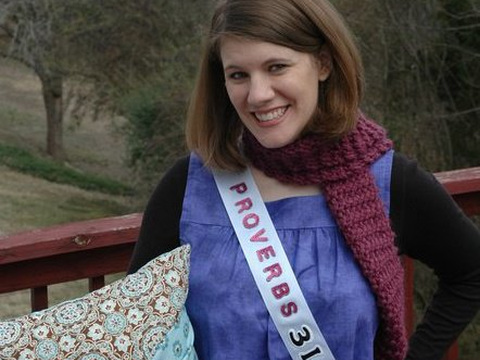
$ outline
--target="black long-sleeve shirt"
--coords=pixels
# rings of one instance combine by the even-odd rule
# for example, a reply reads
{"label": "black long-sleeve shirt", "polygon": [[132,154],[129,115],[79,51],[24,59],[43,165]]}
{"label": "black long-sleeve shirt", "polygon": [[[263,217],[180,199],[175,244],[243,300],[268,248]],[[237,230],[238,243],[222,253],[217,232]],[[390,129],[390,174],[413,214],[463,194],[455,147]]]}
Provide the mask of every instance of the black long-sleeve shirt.
{"label": "black long-sleeve shirt", "polygon": [[[439,360],[450,344],[473,318],[480,307],[480,231],[463,213],[433,176],[423,170],[413,161],[395,152],[392,169],[390,219],[396,236],[395,240],[400,253],[419,260],[432,268],[439,279],[439,285],[422,321],[417,328],[410,340],[410,347],[406,360]],[[188,172],[189,157],[185,157],[179,160],[163,178],[155,190],[145,210],[139,237],[131,262],[129,272],[133,272],[158,255],[171,250],[179,246],[179,225]]]}

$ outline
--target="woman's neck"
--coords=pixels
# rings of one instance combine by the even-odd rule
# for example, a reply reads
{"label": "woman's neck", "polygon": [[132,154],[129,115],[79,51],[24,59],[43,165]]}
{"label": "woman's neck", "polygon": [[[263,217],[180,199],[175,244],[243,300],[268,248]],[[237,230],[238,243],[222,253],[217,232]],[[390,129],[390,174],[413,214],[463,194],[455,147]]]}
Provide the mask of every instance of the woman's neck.
{"label": "woman's neck", "polygon": [[321,193],[319,185],[300,185],[283,183],[273,177],[269,177],[260,170],[252,166],[250,167],[251,171],[264,202],[274,201],[286,198],[317,195]]}

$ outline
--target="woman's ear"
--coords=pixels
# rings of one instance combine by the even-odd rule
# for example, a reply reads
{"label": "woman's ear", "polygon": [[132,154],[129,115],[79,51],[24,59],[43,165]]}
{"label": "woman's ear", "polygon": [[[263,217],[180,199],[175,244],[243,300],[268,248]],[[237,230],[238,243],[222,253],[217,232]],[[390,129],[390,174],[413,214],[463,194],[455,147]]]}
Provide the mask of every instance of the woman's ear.
{"label": "woman's ear", "polygon": [[318,68],[318,78],[320,82],[323,82],[327,80],[331,73],[333,66],[331,53],[329,49],[326,45],[324,45],[317,56]]}

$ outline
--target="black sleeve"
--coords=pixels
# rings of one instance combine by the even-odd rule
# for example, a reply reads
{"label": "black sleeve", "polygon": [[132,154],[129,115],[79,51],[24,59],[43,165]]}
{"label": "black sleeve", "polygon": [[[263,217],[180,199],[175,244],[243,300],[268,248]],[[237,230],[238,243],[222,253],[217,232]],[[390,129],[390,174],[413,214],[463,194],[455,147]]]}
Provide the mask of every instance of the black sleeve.
{"label": "black sleeve", "polygon": [[470,219],[465,216],[442,186],[434,177],[417,166],[416,162],[410,160],[396,153],[393,164],[391,187],[391,218],[394,230],[397,235],[396,240],[401,252],[424,263],[433,269],[438,278],[438,288],[421,321],[410,340],[410,346],[406,360],[439,360],[451,344],[474,317],[480,306],[480,232]]}
{"label": "black sleeve", "polygon": [[134,249],[133,255],[130,263],[128,273],[132,273],[136,271],[150,260],[161,254],[172,250],[180,245],[179,236],[179,225],[188,172],[189,157],[184,157],[178,161],[166,174],[162,179],[154,191],[145,209],[142,221],[139,237]]}

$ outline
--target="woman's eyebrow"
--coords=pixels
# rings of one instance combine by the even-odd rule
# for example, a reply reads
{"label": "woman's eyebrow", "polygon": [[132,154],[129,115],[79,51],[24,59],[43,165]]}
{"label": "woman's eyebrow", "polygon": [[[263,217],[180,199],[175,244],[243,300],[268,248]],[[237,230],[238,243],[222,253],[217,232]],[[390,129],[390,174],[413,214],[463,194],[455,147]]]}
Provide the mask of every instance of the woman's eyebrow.
{"label": "woman's eyebrow", "polygon": [[[294,62],[294,60],[293,59],[289,59],[285,57],[275,57],[265,60],[262,64],[262,66],[269,65],[273,63],[285,63],[289,64]],[[224,70],[237,70],[242,69],[242,66],[234,64],[235,63],[229,64],[227,63],[225,67],[224,66]]]}

